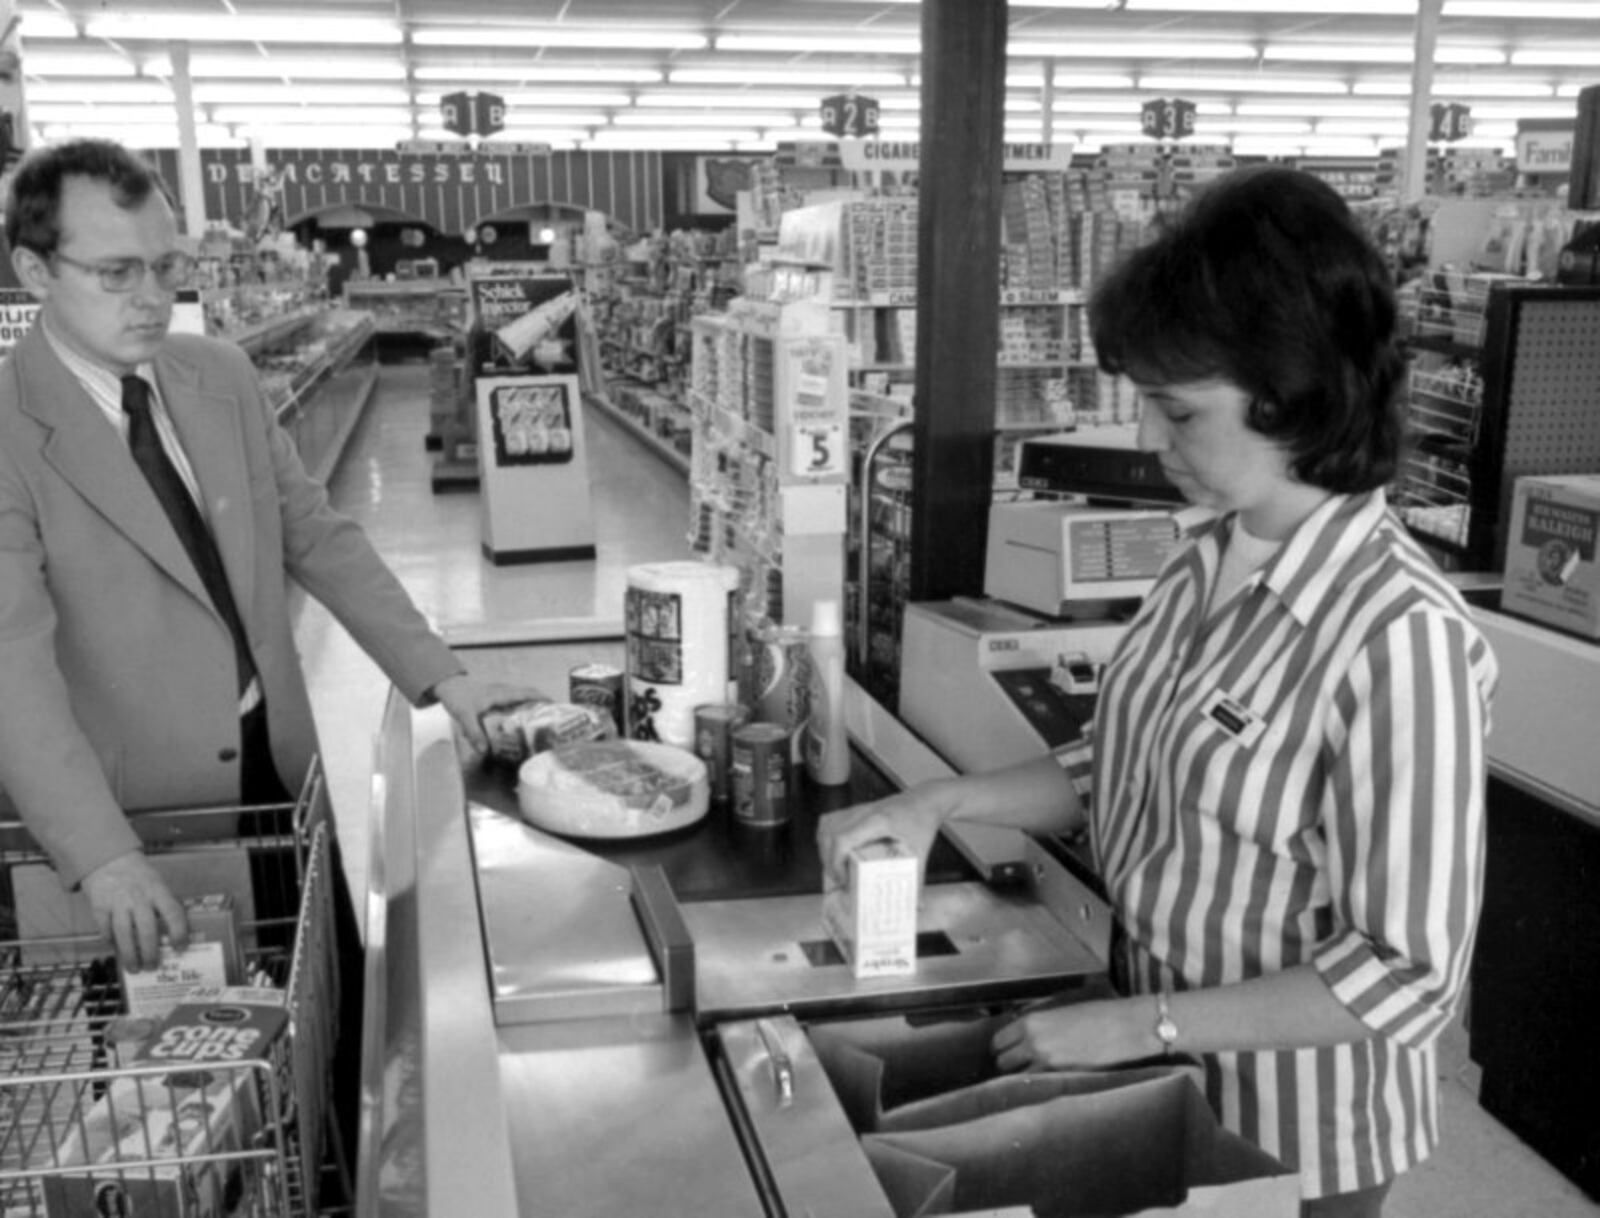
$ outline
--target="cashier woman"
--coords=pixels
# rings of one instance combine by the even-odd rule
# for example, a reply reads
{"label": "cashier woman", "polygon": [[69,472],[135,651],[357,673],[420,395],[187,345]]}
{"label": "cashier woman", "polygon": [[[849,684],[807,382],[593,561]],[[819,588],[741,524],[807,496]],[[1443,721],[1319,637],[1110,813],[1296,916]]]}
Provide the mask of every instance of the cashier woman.
{"label": "cashier woman", "polygon": [[1207,190],[1160,236],[1131,254],[1091,296],[1092,337],[1103,369],[1129,376],[1141,394],[1140,441],[1201,516],[1132,621],[1105,673],[1096,716],[1084,740],[1055,755],[994,772],[940,780],[823,818],[818,841],[832,871],[852,844],[893,832],[924,856],[943,821],[988,821],[1051,834],[1085,831],[1115,914],[1110,969],[1117,997],[1033,1011],[1002,1028],[992,1045],[1001,1070],[1094,1067],[1176,1051],[1204,1061],[1208,1097],[1224,1123],[1301,1173],[1305,1216],[1378,1216],[1393,1180],[1437,1145],[1436,1040],[1462,999],[1479,911],[1484,851],[1485,740],[1497,664],[1463,603],[1389,509],[1383,488],[1395,473],[1401,441],[1398,395],[1404,372],[1391,282],[1380,258],[1335,191],[1298,171],[1263,166],[1233,173]]}

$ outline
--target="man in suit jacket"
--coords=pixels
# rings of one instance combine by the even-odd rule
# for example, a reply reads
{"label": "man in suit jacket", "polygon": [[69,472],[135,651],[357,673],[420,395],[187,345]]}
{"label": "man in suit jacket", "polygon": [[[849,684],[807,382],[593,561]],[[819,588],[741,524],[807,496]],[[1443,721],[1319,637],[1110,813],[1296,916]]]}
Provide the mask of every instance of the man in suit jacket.
{"label": "man in suit jacket", "polygon": [[[163,186],[142,162],[109,141],[80,141],[39,150],[23,162],[12,183],[5,224],[16,272],[42,306],[37,323],[0,369],[0,806],[14,805],[68,886],[80,886],[124,962],[135,968],[156,962],[163,928],[180,945],[187,934],[181,907],[144,857],[128,819],[144,808],[271,801],[299,785],[316,747],[311,709],[291,632],[286,583],[291,578],[327,606],[410,700],[443,702],[470,740],[482,747],[481,711],[517,692],[469,679],[354,523],[332,511],[267,406],[248,358],[230,343],[168,333],[174,296],[191,272]],[[153,423],[166,457],[207,524],[228,585],[219,598],[130,450],[131,429]],[[148,420],[136,424],[123,379],[135,375],[146,385]]]}

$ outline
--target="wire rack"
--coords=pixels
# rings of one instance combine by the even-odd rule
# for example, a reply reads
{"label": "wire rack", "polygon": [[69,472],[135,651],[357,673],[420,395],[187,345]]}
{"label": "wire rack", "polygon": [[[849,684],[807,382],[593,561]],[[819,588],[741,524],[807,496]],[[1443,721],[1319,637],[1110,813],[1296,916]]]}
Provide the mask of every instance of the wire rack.
{"label": "wire rack", "polygon": [[[107,943],[92,934],[34,935],[0,941],[0,1218],[116,1214],[182,1215],[186,1218],[312,1218],[340,1191],[327,1186],[328,1102],[339,993],[332,919],[331,859],[320,769],[315,766],[297,802],[278,806],[149,814],[136,820],[151,861],[180,860],[224,875],[230,860],[247,862],[252,897],[238,927],[249,984],[266,989],[287,1015],[284,1030],[248,1060],[197,1060],[180,1068],[140,1059],[134,1042],[151,1028],[127,1017],[123,985]],[[0,825],[0,886],[11,933],[28,924],[25,874],[46,864],[20,825]]]}

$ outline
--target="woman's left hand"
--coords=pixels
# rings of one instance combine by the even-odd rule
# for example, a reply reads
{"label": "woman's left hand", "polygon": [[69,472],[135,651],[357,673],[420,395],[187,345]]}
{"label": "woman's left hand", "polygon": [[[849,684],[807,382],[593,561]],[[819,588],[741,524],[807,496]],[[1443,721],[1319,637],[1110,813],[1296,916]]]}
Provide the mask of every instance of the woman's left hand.
{"label": "woman's left hand", "polygon": [[1120,998],[1052,1006],[1029,1011],[1000,1029],[990,1043],[1000,1070],[1008,1072],[1108,1066],[1152,1056],[1163,1050],[1154,1033],[1155,1014],[1150,999]]}

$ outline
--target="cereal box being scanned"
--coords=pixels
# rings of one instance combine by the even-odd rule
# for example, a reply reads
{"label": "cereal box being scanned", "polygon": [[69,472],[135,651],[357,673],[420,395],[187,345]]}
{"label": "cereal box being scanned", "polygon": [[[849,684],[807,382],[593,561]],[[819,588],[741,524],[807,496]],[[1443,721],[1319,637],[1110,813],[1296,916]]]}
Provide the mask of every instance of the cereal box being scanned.
{"label": "cereal box being scanned", "polygon": [[1586,638],[1600,639],[1600,564],[1597,560],[1597,536],[1600,532],[1600,474],[1524,477],[1517,479],[1507,549],[1501,608]]}
{"label": "cereal box being scanned", "polygon": [[846,880],[841,887],[825,880],[823,918],[826,929],[859,978],[908,975],[915,973],[919,860],[898,838],[883,838],[859,845],[848,855]]}

